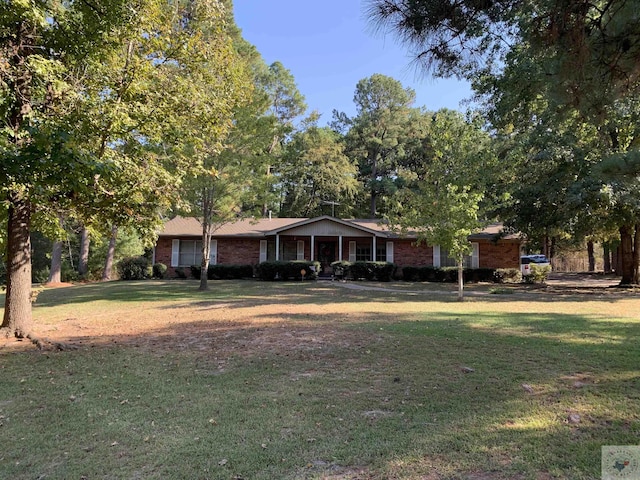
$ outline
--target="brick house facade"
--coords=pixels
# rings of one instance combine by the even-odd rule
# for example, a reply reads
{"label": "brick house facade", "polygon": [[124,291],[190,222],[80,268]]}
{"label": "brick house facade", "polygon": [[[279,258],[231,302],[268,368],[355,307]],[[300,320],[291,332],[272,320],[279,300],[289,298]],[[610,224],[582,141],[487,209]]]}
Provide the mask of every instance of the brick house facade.
{"label": "brick house facade", "polygon": [[[309,219],[294,218],[246,219],[220,226],[212,236],[210,264],[248,264],[255,265],[266,260],[311,260],[321,262],[321,273],[331,275],[331,262],[339,260],[353,261],[366,260],[390,261],[399,266],[454,266],[454,261],[437,245],[416,244],[416,236],[401,237],[376,220],[348,220],[323,216]],[[154,251],[154,263],[164,263],[168,268],[168,276],[176,276],[175,270],[200,264],[202,227],[196,218],[175,217],[167,222],[160,233]],[[519,268],[521,241],[518,235],[504,233],[499,223],[469,237],[474,253],[464,261],[470,268]]]}

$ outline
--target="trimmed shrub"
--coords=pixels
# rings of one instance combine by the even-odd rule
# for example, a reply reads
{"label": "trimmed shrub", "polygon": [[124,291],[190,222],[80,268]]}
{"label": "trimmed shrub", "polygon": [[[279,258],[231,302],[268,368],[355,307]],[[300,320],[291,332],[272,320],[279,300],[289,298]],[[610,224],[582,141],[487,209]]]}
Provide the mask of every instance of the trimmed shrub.
{"label": "trimmed shrub", "polygon": [[127,257],[118,262],[117,269],[121,280],[143,280],[151,277],[152,273],[152,268],[148,260],[144,257]]}
{"label": "trimmed shrub", "polygon": [[[405,281],[456,283],[458,278],[458,267],[442,267],[424,266],[420,267],[410,266],[404,266],[402,269],[402,279]],[[464,268],[463,273],[465,283],[489,282],[496,283],[518,282],[521,277],[520,273],[518,269],[503,269],[481,268],[474,269],[470,268]]]}
{"label": "trimmed shrub", "polygon": [[301,270],[305,270],[305,279],[309,279],[313,280],[317,279],[320,268],[320,263],[316,261],[298,260],[300,261],[281,262],[283,261],[273,262],[263,262],[256,266],[256,277],[262,280],[271,281],[278,279],[281,280],[302,280]]}
{"label": "trimmed shrub", "polygon": [[354,280],[358,280],[362,279],[369,280],[375,280],[387,282],[391,280],[397,268],[395,264],[387,262],[381,262],[361,261],[357,262],[337,261],[330,264],[334,271],[334,275],[338,277],[344,278],[348,277]]}
{"label": "trimmed shrub", "polygon": [[494,273],[493,280],[496,283],[520,283],[523,278],[520,269],[514,268],[509,268],[507,269],[496,269]]}
{"label": "trimmed shrub", "polygon": [[531,264],[531,274],[524,276],[525,282],[531,284],[544,284],[548,278],[549,274],[551,271],[551,267],[547,266],[541,267],[535,264]]}
{"label": "trimmed shrub", "polygon": [[233,279],[237,279],[252,278],[254,274],[254,270],[252,265],[243,265],[221,264],[217,264],[215,265],[210,265],[208,269],[208,279],[212,280]]}
{"label": "trimmed shrub", "polygon": [[183,267],[177,267],[179,268],[175,268],[174,270],[176,277],[177,278],[182,279],[186,279],[187,277],[187,275]]}
{"label": "trimmed shrub", "polygon": [[152,274],[153,278],[161,279],[165,278],[166,273],[167,271],[167,267],[165,264],[161,263],[154,263],[152,267]]}

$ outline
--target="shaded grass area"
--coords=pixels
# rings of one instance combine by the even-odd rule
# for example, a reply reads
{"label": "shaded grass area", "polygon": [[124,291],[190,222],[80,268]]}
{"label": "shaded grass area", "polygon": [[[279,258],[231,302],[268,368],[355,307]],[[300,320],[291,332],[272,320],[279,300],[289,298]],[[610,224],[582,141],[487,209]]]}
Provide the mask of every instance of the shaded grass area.
{"label": "shaded grass area", "polygon": [[[54,352],[0,350],[0,478],[46,478],[379,479],[600,479],[600,446],[640,443],[640,299],[633,297],[602,301],[586,297],[525,299],[490,297],[459,304],[451,298],[407,297],[400,294],[346,290],[331,284],[269,284],[249,282],[214,282],[211,292],[197,292],[192,282],[120,283],[43,291],[34,315],[52,333],[71,316],[78,329],[69,340],[82,346],[76,351]],[[90,329],[144,317],[154,318],[136,335],[113,332],[106,339]]]}

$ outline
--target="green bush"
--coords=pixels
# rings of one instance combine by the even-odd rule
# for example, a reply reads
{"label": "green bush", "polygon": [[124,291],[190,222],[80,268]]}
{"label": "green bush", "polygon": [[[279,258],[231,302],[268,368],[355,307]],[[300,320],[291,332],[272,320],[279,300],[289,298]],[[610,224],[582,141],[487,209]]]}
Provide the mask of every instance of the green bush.
{"label": "green bush", "polygon": [[141,280],[149,278],[152,276],[152,267],[146,257],[127,257],[118,262],[117,269],[121,280]]}
{"label": "green bush", "polygon": [[[215,265],[209,265],[207,272],[207,279],[211,280],[234,279],[253,278],[253,265],[247,265],[217,264]],[[201,266],[194,265],[190,266],[191,274],[194,278],[199,279],[201,272]]]}
{"label": "green bush", "polygon": [[531,274],[524,276],[525,282],[531,284],[545,284],[551,271],[551,267],[547,266],[541,267],[535,264],[531,264]]}
{"label": "green bush", "polygon": [[176,277],[177,278],[182,279],[186,279],[187,277],[187,275],[183,267],[178,267],[174,269],[174,270]]}
{"label": "green bush", "polygon": [[391,280],[396,270],[396,265],[388,262],[382,262],[360,261],[356,262],[340,261],[331,263],[335,276],[357,280],[363,279],[368,280],[375,280],[387,282]]}
{"label": "green bush", "polygon": [[280,261],[276,262],[263,262],[256,266],[256,277],[262,280],[271,281],[278,279],[281,280],[299,280],[302,278],[301,271],[305,270],[305,279],[317,279],[320,268],[320,263],[316,261],[313,262],[305,260],[285,262]]}
{"label": "green bush", "polygon": [[514,268],[508,268],[506,269],[496,269],[494,273],[493,280],[496,283],[520,283],[523,278],[520,269]]}
{"label": "green bush", "polygon": [[161,263],[154,263],[152,267],[152,274],[153,278],[161,279],[165,278],[166,273],[167,271],[167,267],[165,264]]}
{"label": "green bush", "polygon": [[[458,267],[444,267],[422,266],[418,267],[414,266],[404,266],[402,269],[402,278],[404,281],[419,282],[438,282],[453,283],[457,282],[458,276]],[[465,283],[490,282],[497,283],[518,282],[520,277],[519,269],[465,268],[463,272]]]}

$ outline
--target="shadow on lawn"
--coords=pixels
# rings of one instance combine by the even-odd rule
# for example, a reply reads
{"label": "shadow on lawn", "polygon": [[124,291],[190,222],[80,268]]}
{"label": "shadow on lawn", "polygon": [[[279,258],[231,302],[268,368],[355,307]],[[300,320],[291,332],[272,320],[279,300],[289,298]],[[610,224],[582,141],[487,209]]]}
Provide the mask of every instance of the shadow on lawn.
{"label": "shadow on lawn", "polygon": [[[342,284],[330,282],[261,282],[252,280],[236,281],[210,281],[208,291],[199,291],[197,280],[167,280],[162,281],[122,281],[81,285],[65,288],[45,289],[39,293],[36,304],[43,307],[96,301],[133,302],[174,302],[178,301],[193,302],[224,301],[243,306],[251,302],[262,305],[285,302],[304,303],[319,305],[361,301],[382,300],[387,303],[392,302],[420,301],[457,302],[455,286],[439,284],[419,284],[416,288],[390,285],[384,287],[374,286],[366,282],[354,282],[350,284],[356,288],[345,288]],[[627,292],[611,288],[567,289],[533,289],[523,286],[506,288],[501,291],[498,287],[471,285],[466,291],[466,300],[504,303],[541,301],[553,302],[595,301],[613,303],[630,298],[639,298],[636,291]]]}
{"label": "shadow on lawn", "polygon": [[[236,429],[243,438],[225,458],[247,478],[265,478],[263,470],[273,467],[272,478],[324,478],[329,469],[367,466],[369,478],[465,478],[470,479],[595,478],[599,475],[600,445],[636,444],[640,406],[638,374],[635,362],[640,353],[640,324],[564,314],[453,313],[442,310],[418,318],[364,311],[358,318],[329,319],[320,315],[288,314],[286,322],[272,323],[283,317],[281,313],[258,315],[254,321],[202,321],[171,324],[135,336],[75,337],[65,341],[83,345],[80,350],[53,354],[64,365],[72,365],[74,382],[89,383],[82,375],[87,369],[108,372],[113,382],[87,386],[77,406],[92,412],[92,399],[107,392],[118,391],[113,410],[134,408],[138,393],[136,377],[151,391],[171,389],[189,394],[189,401],[174,405],[177,417],[161,416],[166,431],[178,424],[190,433],[174,437],[164,453],[163,464],[175,466],[166,474],[176,476],[197,435],[213,453],[221,449],[215,430],[186,427],[203,412],[215,411],[221,428]],[[35,390],[56,388],[45,371],[52,367],[40,357],[35,359],[29,387]],[[281,462],[275,465],[242,463],[269,438],[269,456]],[[30,432],[44,430],[52,412],[45,410],[28,418]],[[272,409],[275,422],[252,420],[251,409]],[[119,352],[110,366],[108,358],[90,347],[104,347]],[[573,410],[581,415],[581,422],[571,425],[566,419]],[[585,384],[577,389],[572,381],[578,374]],[[67,436],[62,423],[57,433],[63,441]],[[227,419],[241,419],[237,425],[226,426]],[[523,391],[522,384],[532,385],[533,394]],[[127,461],[135,465],[140,461],[133,453]],[[135,361],[124,361],[120,354],[129,353]],[[133,377],[134,382],[123,384],[122,375]],[[191,463],[206,462],[206,458],[191,457]],[[473,371],[465,374],[460,366],[472,367]],[[16,395],[24,395],[24,389],[16,387]],[[75,433],[90,438],[91,431]]]}

